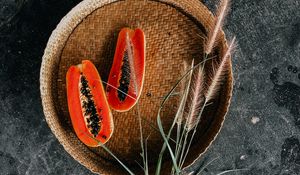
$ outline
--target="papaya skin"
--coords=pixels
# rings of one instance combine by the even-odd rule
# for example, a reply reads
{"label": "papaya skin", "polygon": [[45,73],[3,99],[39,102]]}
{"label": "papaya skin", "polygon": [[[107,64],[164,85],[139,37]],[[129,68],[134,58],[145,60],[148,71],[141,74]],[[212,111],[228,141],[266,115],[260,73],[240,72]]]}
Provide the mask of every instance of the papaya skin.
{"label": "papaya skin", "polygon": [[[73,128],[78,138],[86,145],[91,147],[95,147],[100,146],[97,141],[98,141],[104,144],[111,138],[113,132],[114,126],[113,121],[112,114],[110,110],[108,102],[107,103],[105,92],[102,83],[101,79],[96,68],[92,62],[88,60],[83,60],[82,63],[76,66],[71,66],[68,70],[66,77],[67,96],[69,112]],[[99,132],[95,137],[90,131],[88,127],[84,118],[84,112],[81,101],[80,96],[80,89],[79,84],[81,76],[84,76],[87,80],[97,113],[101,116],[100,121],[101,127]]]}
{"label": "papaya skin", "polygon": [[119,33],[118,39],[113,62],[111,70],[108,79],[108,84],[106,87],[107,100],[111,108],[119,112],[125,112],[131,109],[137,102],[141,94],[143,88],[145,69],[145,37],[144,32],[140,28],[133,30],[129,28],[123,28]]}

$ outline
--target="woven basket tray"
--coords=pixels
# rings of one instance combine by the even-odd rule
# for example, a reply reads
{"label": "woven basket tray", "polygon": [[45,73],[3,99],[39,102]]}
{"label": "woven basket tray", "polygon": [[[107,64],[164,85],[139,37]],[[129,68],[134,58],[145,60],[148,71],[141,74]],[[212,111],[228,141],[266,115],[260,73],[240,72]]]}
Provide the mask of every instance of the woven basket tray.
{"label": "woven basket tray", "polygon": [[[142,28],[146,36],[146,71],[143,91],[139,103],[141,112],[148,122],[156,123],[157,110],[162,99],[186,70],[185,63],[189,63],[194,58],[197,62],[201,61],[203,53],[203,38],[206,34],[208,29],[213,23],[213,16],[205,6],[196,0],[128,0],[124,1],[112,0],[85,0],[78,5],[65,16],[51,35],[44,53],[40,75],[40,85],[41,95],[46,121],[54,134],[70,155],[93,172],[104,174],[125,174],[122,168],[101,148],[90,148],[80,142],[72,128],[67,106],[65,80],[66,73],[70,65],[80,64],[82,59],[89,59],[93,61],[98,69],[104,81],[106,81],[109,73],[113,58],[118,33],[122,27]],[[142,172],[135,162],[141,160],[139,153],[141,152],[139,138],[137,111],[135,107],[128,112],[122,113],[113,112],[115,127],[114,134],[106,146],[138,174]],[[214,139],[221,127],[229,105],[232,92],[232,76],[230,63],[229,73],[216,101],[206,109],[194,142],[188,156],[186,166],[190,164],[206,150]],[[143,127],[145,136],[151,135],[148,139],[148,151],[150,168],[153,169],[162,144],[161,134],[144,122]],[[174,97],[170,102],[162,117],[163,124],[167,128],[171,123],[174,117],[172,107],[178,103],[178,98]],[[218,38],[218,43],[215,50],[216,60],[220,60],[220,53],[227,47],[223,32]],[[167,170],[170,165],[170,160],[166,159],[163,169]]]}

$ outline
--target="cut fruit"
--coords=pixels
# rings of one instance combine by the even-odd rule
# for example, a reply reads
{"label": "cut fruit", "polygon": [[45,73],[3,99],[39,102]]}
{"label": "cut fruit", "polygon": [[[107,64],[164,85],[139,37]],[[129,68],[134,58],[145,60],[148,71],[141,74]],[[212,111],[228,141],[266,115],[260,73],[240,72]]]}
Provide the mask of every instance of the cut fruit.
{"label": "cut fruit", "polygon": [[93,147],[99,146],[96,140],[97,140],[104,144],[109,140],[113,132],[113,127],[114,129],[112,114],[109,107],[99,74],[93,63],[87,60],[83,60],[82,63],[76,66],[71,66],[67,72],[66,81],[67,92],[68,106],[72,124],[76,134],[81,141],[88,146]]}
{"label": "cut fruit", "polygon": [[108,82],[106,87],[107,97],[108,102],[112,109],[121,112],[127,111],[131,109],[137,102],[141,94],[143,85],[145,69],[145,37],[143,31],[139,29],[132,30],[128,28],[123,28],[120,32],[118,38],[113,64],[109,75]]}

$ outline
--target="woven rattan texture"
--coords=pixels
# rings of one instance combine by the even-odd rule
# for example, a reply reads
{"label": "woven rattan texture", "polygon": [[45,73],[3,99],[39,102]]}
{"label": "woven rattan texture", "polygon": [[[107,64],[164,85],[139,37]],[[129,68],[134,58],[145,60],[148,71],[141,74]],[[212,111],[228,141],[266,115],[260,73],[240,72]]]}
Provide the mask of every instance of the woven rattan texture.
{"label": "woven rattan texture", "polygon": [[[52,36],[56,42],[51,42],[51,37],[45,52],[41,72],[41,90],[44,110],[48,124],[68,152],[76,159],[94,172],[112,174],[123,174],[119,168],[111,168],[119,165],[104,151],[100,148],[88,148],[78,140],[72,128],[67,108],[65,77],[69,66],[79,64],[84,59],[89,59],[94,62],[103,80],[106,82],[112,62],[118,33],[122,27],[142,28],[146,36],[146,71],[143,91],[140,99],[139,106],[142,115],[147,121],[143,121],[143,129],[146,137],[150,135],[148,139],[148,152],[151,163],[156,160],[161,147],[161,136],[156,130],[149,126],[149,122],[156,124],[156,113],[163,97],[185,72],[184,63],[190,63],[193,58],[199,63],[202,57],[204,29],[211,25],[212,18],[206,8],[197,1],[182,2],[170,1],[163,3],[155,1],[138,1],[129,0],[115,2],[101,6],[100,1],[90,1],[90,7],[86,7],[87,1],[80,4],[91,10],[82,17],[77,17],[78,13],[68,14],[73,16],[72,25],[67,26],[70,33],[56,30]],[[120,158],[128,164],[136,165],[135,160],[141,160],[139,155],[140,149],[137,110],[137,106],[128,112],[124,113],[113,112],[115,127],[113,136],[106,146]],[[221,126],[230,100],[232,87],[231,71],[229,76],[220,94],[219,103],[211,105],[204,118],[194,144],[191,149],[192,154],[188,158],[189,164],[204,151],[214,138]],[[171,101],[167,104],[162,117],[163,122],[167,129],[170,124],[179,98],[174,96]],[[219,50],[215,53],[221,52],[225,45],[224,37],[220,36]],[[58,43],[64,43],[61,47],[52,45]],[[79,4],[73,11],[80,9]],[[202,16],[200,22],[198,15]],[[77,19],[82,18],[82,22]],[[63,34],[56,34],[62,32]]]}

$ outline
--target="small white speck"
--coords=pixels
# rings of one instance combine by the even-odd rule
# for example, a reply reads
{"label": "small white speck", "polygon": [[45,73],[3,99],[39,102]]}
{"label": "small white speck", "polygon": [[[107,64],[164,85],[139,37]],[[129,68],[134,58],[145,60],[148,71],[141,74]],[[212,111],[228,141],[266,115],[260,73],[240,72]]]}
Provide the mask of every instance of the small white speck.
{"label": "small white speck", "polygon": [[240,160],[245,160],[246,159],[246,155],[242,155],[240,158]]}
{"label": "small white speck", "polygon": [[23,52],[19,51],[18,50],[18,54],[21,54]]}
{"label": "small white speck", "polygon": [[259,122],[260,120],[260,118],[256,117],[252,117],[251,120],[252,124],[255,124]]}

